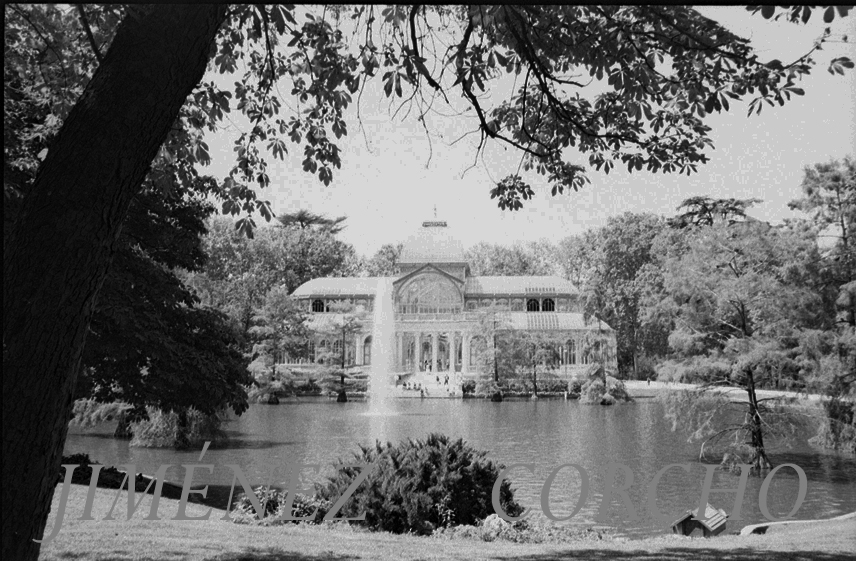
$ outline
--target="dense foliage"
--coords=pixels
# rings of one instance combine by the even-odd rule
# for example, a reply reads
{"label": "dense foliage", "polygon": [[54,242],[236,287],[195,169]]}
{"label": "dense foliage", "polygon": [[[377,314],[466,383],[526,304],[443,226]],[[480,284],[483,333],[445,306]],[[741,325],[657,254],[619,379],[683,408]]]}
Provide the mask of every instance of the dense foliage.
{"label": "dense foliage", "polygon": [[191,291],[177,276],[175,269],[198,270],[206,260],[200,243],[205,219],[211,208],[197,201],[172,201],[145,191],[134,202],[110,272],[102,289],[83,356],[84,369],[77,387],[78,398],[94,398],[102,402],[121,401],[133,405],[132,418],[145,417],[145,406],[156,406],[166,411],[192,407],[211,415],[226,406],[241,414],[246,408],[247,361],[240,350],[244,342],[226,315],[209,307],[201,306]]}
{"label": "dense foliage", "polygon": [[[587,180],[583,164],[566,161],[569,146],[588,156],[588,165],[607,171],[617,164],[636,170],[690,173],[705,160],[711,141],[703,117],[729,107],[728,99],[752,97],[750,113],[803,93],[796,82],[817,64],[812,55],[828,37],[794,63],[760,62],[748,42],[687,7],[559,6],[442,7],[406,6],[330,9],[331,20],[349,12],[359,39],[353,51],[324,12],[298,25],[294,6],[93,6],[11,5],[5,11],[4,131],[4,158],[15,171],[39,168],[29,190],[4,181],[4,191],[24,200],[4,245],[4,410],[4,455],[20,463],[4,463],[4,481],[23,465],[34,471],[33,484],[17,486],[3,497],[22,515],[4,520],[4,552],[11,557],[35,558],[47,515],[53,471],[63,449],[64,430],[94,304],[107,275],[122,224],[146,177],[153,183],[166,172],[179,192],[219,196],[225,213],[258,212],[270,219],[269,203],[258,200],[253,184],[266,187],[270,182],[262,149],[282,159],[287,139],[305,146],[303,168],[327,184],[342,160],[333,139],[348,133],[343,113],[367,78],[380,74],[388,98],[412,88],[415,98],[429,86],[448,100],[447,91],[458,90],[477,116],[482,136],[510,144],[524,153],[523,167],[543,175],[554,193],[581,187]],[[218,130],[233,102],[253,126],[236,141],[236,162],[224,185],[199,182],[195,164],[211,162],[203,133]],[[477,90],[500,74],[524,75],[523,86],[495,107],[483,107]],[[499,181],[492,193],[502,208],[518,208],[533,190],[516,174]],[[202,79],[209,61],[221,74],[245,70],[230,92]],[[289,80],[297,107],[288,118],[279,116],[283,104],[272,92],[280,79]],[[574,74],[581,69],[612,88],[595,96]],[[442,53],[432,49],[437,31],[451,33],[453,48]],[[33,387],[39,403],[22,405],[20,389],[25,383]],[[848,58],[830,60],[831,73],[854,67]],[[807,21],[811,8],[791,9],[789,21]],[[829,7],[823,14],[827,22],[849,10]],[[254,224],[245,217],[238,225],[249,234]],[[141,75],[160,86],[143,89]],[[765,19],[774,16],[776,9],[759,8]],[[49,350],[34,358],[31,350],[40,345]],[[30,462],[23,453],[27,447],[37,450]],[[51,412],[37,424],[35,415]]]}
{"label": "dense foliage", "polygon": [[209,233],[205,236],[203,247],[210,257],[204,268],[196,274],[188,275],[187,281],[195,290],[202,301],[225,312],[240,324],[245,334],[249,335],[258,311],[272,302],[267,300],[272,291],[277,290],[286,295],[308,280],[328,276],[345,276],[358,273],[361,263],[352,246],[338,239],[344,218],[337,219],[335,229],[325,223],[326,217],[316,216],[314,221],[307,221],[304,211],[281,215],[275,226],[258,229],[251,240],[236,230],[234,221],[222,217],[209,220]]}
{"label": "dense foliage", "polygon": [[[302,521],[296,520],[279,520],[285,513],[288,497],[288,491],[279,491],[270,487],[260,486],[254,489],[254,493],[265,510],[263,515],[259,518],[251,501],[246,495],[242,495],[236,500],[232,510],[232,516],[235,522],[241,524],[258,523],[262,525],[274,525],[295,524]],[[308,496],[299,493],[295,493],[292,500],[292,507],[289,516],[296,518],[307,518],[306,523],[320,524],[334,503],[315,496]]]}
{"label": "dense foliage", "polygon": [[[347,465],[355,462],[371,464],[369,475],[342,509],[340,516],[355,516],[366,512],[365,525],[372,529],[400,533],[430,534],[434,529],[459,524],[474,524],[494,513],[490,494],[502,467],[485,458],[486,454],[473,449],[460,439],[454,440],[442,435],[432,434],[424,440],[408,440],[397,445],[376,443],[374,447],[362,447],[353,461],[339,461],[336,473],[327,484],[319,488],[319,496],[330,501],[338,499],[360,471]],[[523,510],[514,500],[510,484],[504,480],[500,492],[500,503],[509,515],[516,516]]]}

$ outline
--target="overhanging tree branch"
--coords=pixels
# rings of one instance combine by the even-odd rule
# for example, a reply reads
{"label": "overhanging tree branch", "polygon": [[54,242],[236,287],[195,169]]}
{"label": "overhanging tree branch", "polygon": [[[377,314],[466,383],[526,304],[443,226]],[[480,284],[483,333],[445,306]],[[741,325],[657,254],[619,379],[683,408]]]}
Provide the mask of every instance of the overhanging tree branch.
{"label": "overhanging tree branch", "polygon": [[77,4],[76,6],[81,24],[86,34],[95,57],[99,64],[103,61],[102,56],[93,34],[86,14],[83,5]]}

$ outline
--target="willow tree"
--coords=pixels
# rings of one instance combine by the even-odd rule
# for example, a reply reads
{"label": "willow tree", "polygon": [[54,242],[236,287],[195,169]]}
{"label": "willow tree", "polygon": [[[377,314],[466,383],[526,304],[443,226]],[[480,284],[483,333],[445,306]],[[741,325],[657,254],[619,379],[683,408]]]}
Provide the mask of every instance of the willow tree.
{"label": "willow tree", "polygon": [[[608,171],[618,164],[637,171],[691,173],[706,160],[711,141],[703,118],[747,97],[753,112],[803,93],[797,82],[815,66],[814,49],[793,63],[759,60],[748,41],[686,7],[482,6],[452,8],[408,6],[324,9],[298,23],[292,6],[89,6],[76,10],[52,6],[6,6],[5,101],[26,101],[57,90],[77,91],[62,82],[79,78],[82,92],[67,112],[49,113],[35,128],[51,123],[55,132],[4,246],[3,504],[14,516],[3,517],[3,553],[17,559],[36,558],[49,507],[53,481],[63,446],[80,356],[96,297],[107,272],[124,216],[156,157],[204,164],[211,161],[202,134],[216,127],[233,108],[243,113],[252,125],[236,140],[234,170],[212,192],[223,200],[223,212],[271,214],[269,204],[257,198],[253,187],[269,185],[266,158],[283,158],[289,141],[303,145],[303,169],[329,184],[342,161],[335,140],[348,132],[344,111],[368,78],[378,76],[388,97],[408,98],[425,111],[457,94],[473,111],[483,141],[497,141],[521,151],[523,168],[541,175],[553,194],[584,186],[587,167]],[[518,175],[500,180],[491,193],[501,208],[518,209],[534,190]],[[511,74],[521,82],[508,99],[489,107],[481,98],[494,78]],[[231,74],[245,68],[231,92],[201,78],[210,62],[214,71]],[[300,108],[289,116],[273,86],[286,81]],[[351,19],[339,18],[359,31],[352,49],[334,18],[350,12]],[[19,77],[42,72],[46,83],[24,90],[15,89]],[[791,21],[805,20],[812,10],[798,7],[783,13]],[[829,67],[841,72],[853,63],[839,57]],[[238,227],[250,234],[254,223],[245,215]],[[586,160],[570,161],[568,148],[575,148]],[[776,10],[766,7],[755,9],[770,18]],[[27,140],[4,137],[7,146]],[[831,20],[837,12],[829,7],[823,17]],[[180,173],[192,177],[195,167],[190,165]],[[435,45],[452,44],[446,52]]]}
{"label": "willow tree", "polygon": [[689,227],[682,252],[663,259],[665,297],[660,306],[671,311],[675,327],[668,340],[675,355],[696,366],[707,367],[707,374],[699,388],[670,401],[667,410],[675,425],[689,426],[693,439],[702,440],[702,455],[707,447],[719,443],[729,463],[750,463],[757,472],[772,467],[767,453],[771,439],[787,436],[795,430],[797,421],[782,404],[782,399],[760,398],[756,391],[765,387],[773,388],[782,379],[798,379],[799,367],[793,359],[793,347],[803,330],[822,328],[826,322],[821,298],[816,289],[818,253],[814,238],[803,230],[772,226],[755,220],[731,223],[720,222],[712,226]]}

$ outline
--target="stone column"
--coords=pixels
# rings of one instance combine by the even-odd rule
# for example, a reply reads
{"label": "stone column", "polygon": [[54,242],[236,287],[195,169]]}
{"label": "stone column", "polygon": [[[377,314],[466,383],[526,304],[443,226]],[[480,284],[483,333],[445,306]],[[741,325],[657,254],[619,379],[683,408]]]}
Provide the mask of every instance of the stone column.
{"label": "stone column", "polygon": [[447,333],[448,364],[448,372],[453,375],[455,371],[455,357],[456,353],[455,342],[455,331],[451,331]]}
{"label": "stone column", "polygon": [[397,371],[402,367],[404,362],[403,357],[403,333],[396,333],[396,354],[395,365]]}
{"label": "stone column", "polygon": [[432,345],[431,372],[435,374],[438,372],[438,365],[439,343],[439,332],[435,332],[431,334],[432,340]]}
{"label": "stone column", "polygon": [[462,374],[467,374],[469,371],[469,355],[470,335],[466,333],[462,333]]}
{"label": "stone column", "polygon": [[414,336],[414,355],[413,370],[414,374],[418,374],[420,367],[421,360],[422,334],[421,332],[417,332]]}
{"label": "stone column", "polygon": [[366,336],[361,334],[354,338],[356,347],[355,352],[355,361],[357,365],[362,365],[364,362],[364,355],[363,350]]}

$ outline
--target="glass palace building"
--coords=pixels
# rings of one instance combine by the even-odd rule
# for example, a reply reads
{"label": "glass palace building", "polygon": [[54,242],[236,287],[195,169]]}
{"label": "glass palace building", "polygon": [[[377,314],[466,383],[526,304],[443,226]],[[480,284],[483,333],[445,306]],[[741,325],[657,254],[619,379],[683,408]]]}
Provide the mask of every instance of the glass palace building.
{"label": "glass palace building", "polygon": [[[377,337],[376,322],[385,322],[394,328],[385,330],[392,339],[387,346],[394,355],[386,364],[403,380],[449,374],[457,381],[487,373],[480,372],[478,354],[485,344],[485,321],[491,321],[500,330],[522,330],[548,332],[558,343],[558,359],[553,366],[556,374],[570,378],[586,369],[587,363],[596,361],[590,350],[592,340],[601,341],[598,362],[606,360],[613,368],[615,360],[615,335],[610,327],[598,320],[586,321],[580,309],[578,289],[571,283],[557,276],[472,276],[462,246],[445,221],[426,222],[404,243],[395,277],[320,278],[305,282],[292,295],[309,316],[308,325],[315,334],[310,356],[313,362],[323,355],[343,356],[346,365],[359,366],[371,365],[372,338]],[[392,302],[383,318],[376,312],[376,296],[385,282]],[[351,303],[352,315],[361,317],[357,327],[349,333],[341,327],[348,322],[339,311],[342,302]]]}

